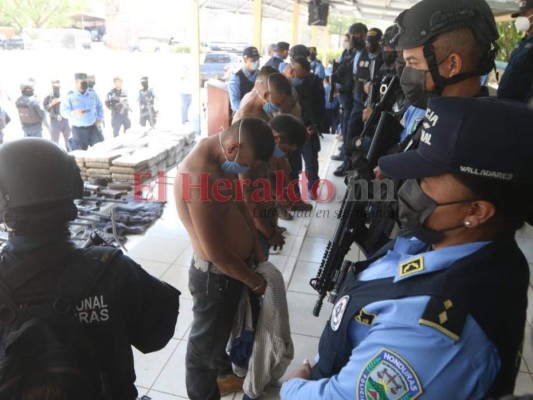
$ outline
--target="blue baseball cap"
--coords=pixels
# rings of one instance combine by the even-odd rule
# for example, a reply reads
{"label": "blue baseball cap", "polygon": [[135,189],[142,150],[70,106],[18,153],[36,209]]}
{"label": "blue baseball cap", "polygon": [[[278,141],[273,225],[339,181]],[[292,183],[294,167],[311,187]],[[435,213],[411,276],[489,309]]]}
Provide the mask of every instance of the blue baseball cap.
{"label": "blue baseball cap", "polygon": [[430,100],[422,126],[419,146],[417,150],[381,157],[379,161],[379,168],[389,177],[400,179],[418,178],[442,175],[451,172],[455,172],[479,177],[499,180],[533,184],[533,109],[520,102],[490,98],[439,97]]}

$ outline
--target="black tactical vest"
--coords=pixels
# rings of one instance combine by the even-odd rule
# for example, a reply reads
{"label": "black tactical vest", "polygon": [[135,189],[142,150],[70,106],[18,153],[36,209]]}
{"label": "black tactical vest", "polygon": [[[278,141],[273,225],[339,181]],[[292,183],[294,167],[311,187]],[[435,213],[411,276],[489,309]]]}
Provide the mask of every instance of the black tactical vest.
{"label": "black tactical vest", "polygon": [[254,83],[249,80],[241,69],[235,74],[239,76],[240,82],[240,99],[241,101],[244,96],[244,95],[252,90],[254,86]]}
{"label": "black tactical vest", "polygon": [[20,120],[22,124],[37,124],[42,122],[41,118],[35,109],[31,106],[31,98],[23,95],[19,97],[16,101],[16,106],[19,114]]}
{"label": "black tactical vest", "polygon": [[[439,326],[460,338],[467,315],[471,315],[498,350],[501,363],[500,371],[487,395],[496,397],[513,392],[520,361],[527,304],[527,290],[529,282],[529,268],[526,260],[513,238],[493,242],[474,253],[455,262],[447,269],[420,275],[394,283],[392,277],[367,281],[358,281],[355,276],[370,265],[376,258],[354,264],[346,280],[343,291],[339,297],[350,296],[340,324],[335,332],[331,327],[331,319],[327,323],[320,340],[319,347],[320,358],[317,364],[313,367],[311,377],[316,380],[335,375],[346,365],[353,350],[348,341],[348,331],[351,320],[367,305],[379,301],[424,295],[431,296],[422,318]],[[447,310],[448,320],[442,324],[438,316],[444,309],[445,300],[451,300],[454,306]]]}
{"label": "black tactical vest", "polygon": [[357,73],[355,77],[354,99],[362,103],[365,101],[366,95],[364,91],[364,86],[366,82],[370,81],[371,77],[371,60],[368,51],[365,49],[363,49],[357,62]]}

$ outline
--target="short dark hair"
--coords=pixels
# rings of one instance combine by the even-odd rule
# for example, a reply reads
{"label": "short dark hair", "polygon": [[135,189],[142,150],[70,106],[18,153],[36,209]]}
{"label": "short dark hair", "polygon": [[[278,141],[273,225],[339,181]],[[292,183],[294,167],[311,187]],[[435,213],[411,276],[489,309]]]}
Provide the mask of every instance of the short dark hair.
{"label": "short dark hair", "polygon": [[258,74],[258,78],[266,78],[266,77],[275,73],[279,73],[279,72],[276,68],[266,65],[268,66],[264,66],[259,70]]}
{"label": "short dark hair", "polygon": [[276,47],[277,51],[284,50],[289,50],[290,46],[290,44],[286,42],[278,42],[276,45]]}
{"label": "short dark hair", "polygon": [[454,177],[456,178],[471,191],[475,198],[485,200],[493,204],[496,209],[496,225],[499,236],[513,236],[515,232],[523,227],[525,222],[533,224],[533,185],[485,178],[459,173],[453,173]]}
{"label": "short dark hair", "polygon": [[239,128],[241,128],[241,142],[247,143],[252,149],[256,158],[265,162],[271,159],[275,145],[271,127],[263,120],[255,117],[246,117],[241,120],[234,123],[227,129],[234,137],[238,137]]}
{"label": "short dark hair", "polygon": [[[433,43],[434,51],[437,58],[437,62],[439,62],[453,52],[460,55],[464,64],[463,67],[463,72],[477,71],[481,66],[482,62],[487,50],[477,38],[471,28],[467,27],[461,27],[438,35]],[[438,47],[434,45],[438,43]]]}
{"label": "short dark hair", "polygon": [[292,88],[291,84],[287,78],[282,74],[278,72],[270,75],[267,78],[267,86],[270,90],[274,90],[277,94],[284,94],[289,97],[292,93]]}
{"label": "short dark hair", "polygon": [[300,65],[302,68],[308,72],[310,72],[311,68],[310,67],[310,63],[306,58],[302,56],[299,56],[292,59],[292,63]]}
{"label": "short dark hair", "polygon": [[300,147],[306,142],[307,131],[301,120],[290,114],[280,114],[273,118],[269,123],[272,129],[280,135],[281,142]]}
{"label": "short dark hair", "polygon": [[351,25],[349,29],[349,34],[354,35],[352,34],[359,33],[365,33],[365,35],[368,31],[368,29],[366,25],[362,23],[355,23]]}

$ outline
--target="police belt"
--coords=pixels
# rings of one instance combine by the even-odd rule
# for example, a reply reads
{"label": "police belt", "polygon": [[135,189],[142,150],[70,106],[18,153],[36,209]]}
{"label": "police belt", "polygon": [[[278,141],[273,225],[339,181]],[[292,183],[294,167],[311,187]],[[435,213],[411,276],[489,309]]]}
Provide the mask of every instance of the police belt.
{"label": "police belt", "polygon": [[[223,274],[212,262],[203,259],[194,254],[193,259],[192,265],[198,270],[202,272],[208,272],[218,274]],[[255,264],[252,260],[252,256],[248,260],[244,260],[246,264],[253,269],[255,268]]]}
{"label": "police belt", "polygon": [[64,118],[60,115],[55,115],[51,116],[51,118],[57,121],[62,121],[63,119]]}

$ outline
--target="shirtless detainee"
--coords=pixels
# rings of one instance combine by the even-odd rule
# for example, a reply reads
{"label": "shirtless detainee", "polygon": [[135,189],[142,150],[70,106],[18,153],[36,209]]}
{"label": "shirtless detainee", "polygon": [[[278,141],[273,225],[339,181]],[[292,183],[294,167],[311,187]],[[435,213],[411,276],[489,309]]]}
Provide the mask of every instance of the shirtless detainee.
{"label": "shirtless detainee", "polygon": [[271,158],[274,150],[274,138],[271,129],[266,122],[256,118],[245,118],[218,135],[201,140],[179,166],[174,185],[177,212],[189,235],[195,252],[189,273],[189,287],[193,300],[193,321],[189,337],[186,358],[186,381],[188,394],[191,400],[208,400],[221,398],[216,377],[226,358],[225,350],[243,287],[247,285],[256,295],[263,295],[267,282],[251,269],[252,263],[265,260],[259,244],[252,219],[242,197],[242,190],[237,174]]}

